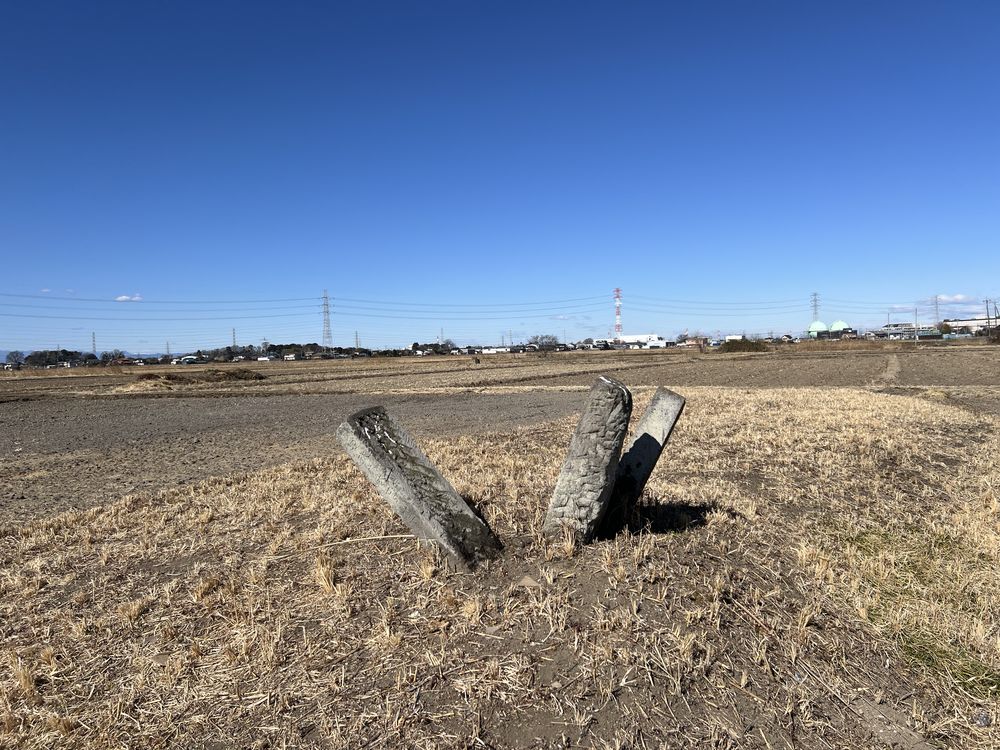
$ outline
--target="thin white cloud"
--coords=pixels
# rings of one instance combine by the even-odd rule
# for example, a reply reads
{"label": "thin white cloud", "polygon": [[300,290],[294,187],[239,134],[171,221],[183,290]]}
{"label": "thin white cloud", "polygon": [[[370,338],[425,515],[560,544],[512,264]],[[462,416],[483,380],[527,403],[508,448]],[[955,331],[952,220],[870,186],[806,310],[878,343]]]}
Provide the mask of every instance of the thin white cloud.
{"label": "thin white cloud", "polygon": [[48,288],[44,288],[39,291],[42,293],[49,293],[51,290]]}
{"label": "thin white cloud", "polygon": [[939,304],[947,305],[964,304],[977,301],[970,296],[963,294],[956,294],[954,295],[938,295],[937,300]]}
{"label": "thin white cloud", "polygon": [[132,295],[120,295],[115,298],[115,301],[120,302],[133,302],[142,301],[142,296],[138,293]]}

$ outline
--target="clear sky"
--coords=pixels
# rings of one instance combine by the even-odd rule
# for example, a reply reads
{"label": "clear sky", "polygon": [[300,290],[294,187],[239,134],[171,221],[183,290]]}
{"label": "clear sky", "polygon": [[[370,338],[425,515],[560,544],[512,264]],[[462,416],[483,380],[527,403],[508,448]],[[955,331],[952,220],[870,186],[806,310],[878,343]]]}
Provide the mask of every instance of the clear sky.
{"label": "clear sky", "polygon": [[958,301],[1000,296],[1000,5],[995,2],[484,2],[40,2],[0,4],[0,349],[61,346],[89,350],[92,330],[100,348],[156,351],[228,344],[235,326],[240,343],[321,340],[320,296],[330,290],[334,343],[386,346],[445,336],[464,342],[499,343],[501,333],[604,336],[613,324],[612,289],[622,287],[625,332],[801,332],[810,323],[809,293],[820,293],[822,319],[843,318],[857,327],[884,323],[890,305],[931,322],[930,297],[945,294],[942,318],[965,310]]}

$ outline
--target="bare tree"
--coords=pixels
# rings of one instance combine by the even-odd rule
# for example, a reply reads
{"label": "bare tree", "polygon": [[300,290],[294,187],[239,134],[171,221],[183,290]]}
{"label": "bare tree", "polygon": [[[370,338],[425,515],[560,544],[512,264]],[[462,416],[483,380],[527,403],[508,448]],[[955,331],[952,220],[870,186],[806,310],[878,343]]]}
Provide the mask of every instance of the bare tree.
{"label": "bare tree", "polygon": [[539,349],[555,349],[559,342],[556,336],[549,334],[538,334],[532,336],[528,339],[528,343],[538,346]]}

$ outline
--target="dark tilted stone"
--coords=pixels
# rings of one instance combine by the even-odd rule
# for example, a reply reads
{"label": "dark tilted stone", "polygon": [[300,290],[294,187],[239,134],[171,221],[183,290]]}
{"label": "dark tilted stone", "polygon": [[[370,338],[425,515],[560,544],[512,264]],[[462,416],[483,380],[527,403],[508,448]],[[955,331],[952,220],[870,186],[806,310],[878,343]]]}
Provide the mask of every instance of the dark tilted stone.
{"label": "dark tilted stone", "polygon": [[608,510],[600,529],[601,536],[612,536],[625,526],[684,408],[685,398],[666,388],[658,389],[635,429],[633,439],[619,461],[615,484]]}
{"label": "dark tilted stone", "polygon": [[623,384],[609,377],[600,376],[590,392],[589,399],[570,443],[569,450],[557,482],[544,525],[544,531],[550,535],[558,534],[565,528],[571,529],[578,540],[584,542],[591,540],[606,511],[613,487],[618,461],[630,419],[632,403],[631,393]]}
{"label": "dark tilted stone", "polygon": [[489,527],[436,469],[412,439],[381,406],[356,412],[337,429],[337,437],[351,458],[401,519],[418,538],[435,542],[456,562],[471,570],[480,562],[496,556],[503,547]]}

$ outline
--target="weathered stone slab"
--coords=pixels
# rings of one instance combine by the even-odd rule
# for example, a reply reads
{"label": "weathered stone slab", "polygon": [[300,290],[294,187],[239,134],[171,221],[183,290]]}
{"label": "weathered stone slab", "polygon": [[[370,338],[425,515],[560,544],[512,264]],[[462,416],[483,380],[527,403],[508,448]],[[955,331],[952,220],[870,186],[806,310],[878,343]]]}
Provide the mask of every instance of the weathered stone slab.
{"label": "weathered stone slab", "polygon": [[667,388],[658,388],[635,430],[632,440],[619,461],[615,483],[607,513],[601,526],[600,534],[608,536],[614,535],[624,527],[644,488],[685,406],[685,398]]}
{"label": "weathered stone slab", "polygon": [[353,413],[337,430],[337,437],[351,458],[402,520],[418,538],[435,542],[456,562],[463,567],[473,569],[477,564],[498,554],[503,546],[489,527],[438,471],[404,429],[380,406]]}
{"label": "weathered stone slab", "polygon": [[552,535],[560,533],[565,528],[571,529],[579,541],[586,542],[593,537],[607,509],[614,483],[618,461],[631,416],[632,400],[630,391],[621,383],[609,377],[600,376],[590,392],[589,400],[571,440],[567,456],[558,479],[543,528],[546,533]]}

